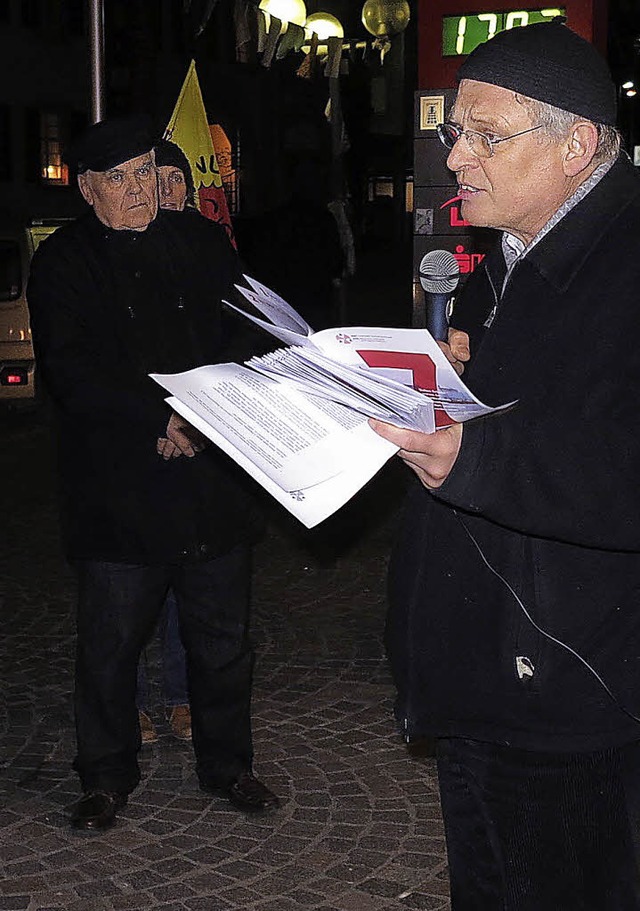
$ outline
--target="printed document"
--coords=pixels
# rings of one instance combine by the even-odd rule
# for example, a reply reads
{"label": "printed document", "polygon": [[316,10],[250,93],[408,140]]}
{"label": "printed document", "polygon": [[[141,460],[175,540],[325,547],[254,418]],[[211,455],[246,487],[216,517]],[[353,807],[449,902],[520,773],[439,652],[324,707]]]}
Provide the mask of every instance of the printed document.
{"label": "printed document", "polygon": [[243,366],[235,364],[210,365],[173,375],[151,374],[172,396],[166,401],[205,436],[222,449],[308,528],[314,527],[341,507],[378,472],[398,449],[368,427],[369,416],[406,428],[430,433],[446,426],[510,407],[491,408],[481,403],[464,385],[432,336],[424,329],[355,327],[328,329],[315,333],[299,314],[277,294],[247,275],[248,288],[236,286],[250,306],[245,310],[231,303],[226,304],[289,346],[250,360]]}

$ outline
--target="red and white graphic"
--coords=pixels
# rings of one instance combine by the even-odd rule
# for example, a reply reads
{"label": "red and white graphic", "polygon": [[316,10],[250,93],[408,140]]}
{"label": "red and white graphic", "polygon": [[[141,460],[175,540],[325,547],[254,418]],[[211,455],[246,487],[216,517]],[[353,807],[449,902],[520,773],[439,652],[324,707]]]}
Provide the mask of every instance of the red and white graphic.
{"label": "red and white graphic", "polygon": [[453,254],[459,265],[461,274],[467,274],[473,272],[478,265],[485,257],[485,253],[467,253],[463,244],[457,245]]}
{"label": "red and white graphic", "polygon": [[441,210],[451,205],[449,212],[449,221],[451,227],[465,227],[470,226],[470,222],[466,221],[460,214],[460,208],[456,205],[452,205],[462,199],[458,194],[442,204],[440,207]]}
{"label": "red and white graphic", "polygon": [[[439,395],[436,373],[436,365],[428,354],[382,350],[364,350],[358,349],[358,353],[369,367],[406,370],[411,372],[412,378],[412,387],[416,390],[433,398]],[[435,422],[437,429],[457,423],[446,412],[441,405],[434,402]]]}

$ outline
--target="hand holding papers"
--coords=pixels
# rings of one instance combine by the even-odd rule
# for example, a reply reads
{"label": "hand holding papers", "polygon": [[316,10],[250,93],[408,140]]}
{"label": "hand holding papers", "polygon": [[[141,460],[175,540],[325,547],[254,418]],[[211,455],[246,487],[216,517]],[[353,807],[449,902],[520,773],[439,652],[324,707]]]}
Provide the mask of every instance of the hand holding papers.
{"label": "hand holding papers", "polygon": [[398,449],[372,431],[366,420],[371,416],[398,426],[429,433],[441,427],[499,410],[484,405],[464,386],[435,341],[426,330],[372,328],[338,328],[315,332],[280,296],[246,275],[250,289],[237,286],[246,299],[266,320],[231,304],[227,305],[292,347],[249,360],[246,367],[230,364],[207,366],[176,375],[152,375],[155,380],[172,394],[171,406],[243,467],[308,528],[320,523],[348,501]]}

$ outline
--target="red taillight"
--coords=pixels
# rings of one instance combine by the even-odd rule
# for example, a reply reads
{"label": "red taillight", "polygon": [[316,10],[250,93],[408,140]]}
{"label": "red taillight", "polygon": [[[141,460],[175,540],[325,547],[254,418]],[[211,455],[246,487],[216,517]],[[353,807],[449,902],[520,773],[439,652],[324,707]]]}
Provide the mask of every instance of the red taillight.
{"label": "red taillight", "polygon": [[28,385],[29,379],[28,370],[24,368],[13,366],[7,366],[0,369],[0,385],[5,386]]}

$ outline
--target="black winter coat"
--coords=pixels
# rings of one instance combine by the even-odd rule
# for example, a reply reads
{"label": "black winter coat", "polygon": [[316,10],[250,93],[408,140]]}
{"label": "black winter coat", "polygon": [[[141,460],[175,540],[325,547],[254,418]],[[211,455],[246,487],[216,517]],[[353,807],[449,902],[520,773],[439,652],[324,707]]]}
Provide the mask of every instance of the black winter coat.
{"label": "black winter coat", "polygon": [[491,328],[482,335],[476,329],[495,304],[489,274],[497,264],[492,253],[469,279],[454,313],[453,324],[469,330],[476,341],[464,379],[480,399],[493,405],[518,400],[514,410],[465,425],[460,455],[447,481],[434,496],[416,484],[391,564],[388,648],[399,692],[398,714],[407,736],[461,736],[537,750],[591,750],[640,738],[640,714],[640,178],[626,158],[621,158],[595,188],[538,243],[512,273]]}
{"label": "black winter coat", "polygon": [[165,462],[156,452],[156,440],[165,434],[170,411],[164,400],[166,392],[147,376],[151,372],[177,372],[224,359],[220,302],[238,278],[238,261],[223,229],[195,213],[161,212],[144,232],[109,230],[91,213],[62,228],[43,243],[34,257],[27,291],[38,367],[57,409],[59,433],[59,453],[67,550],[69,558],[148,564],[212,558],[256,537],[260,523],[254,502],[245,488],[248,480],[232,462],[212,445],[191,460],[183,456]]}

